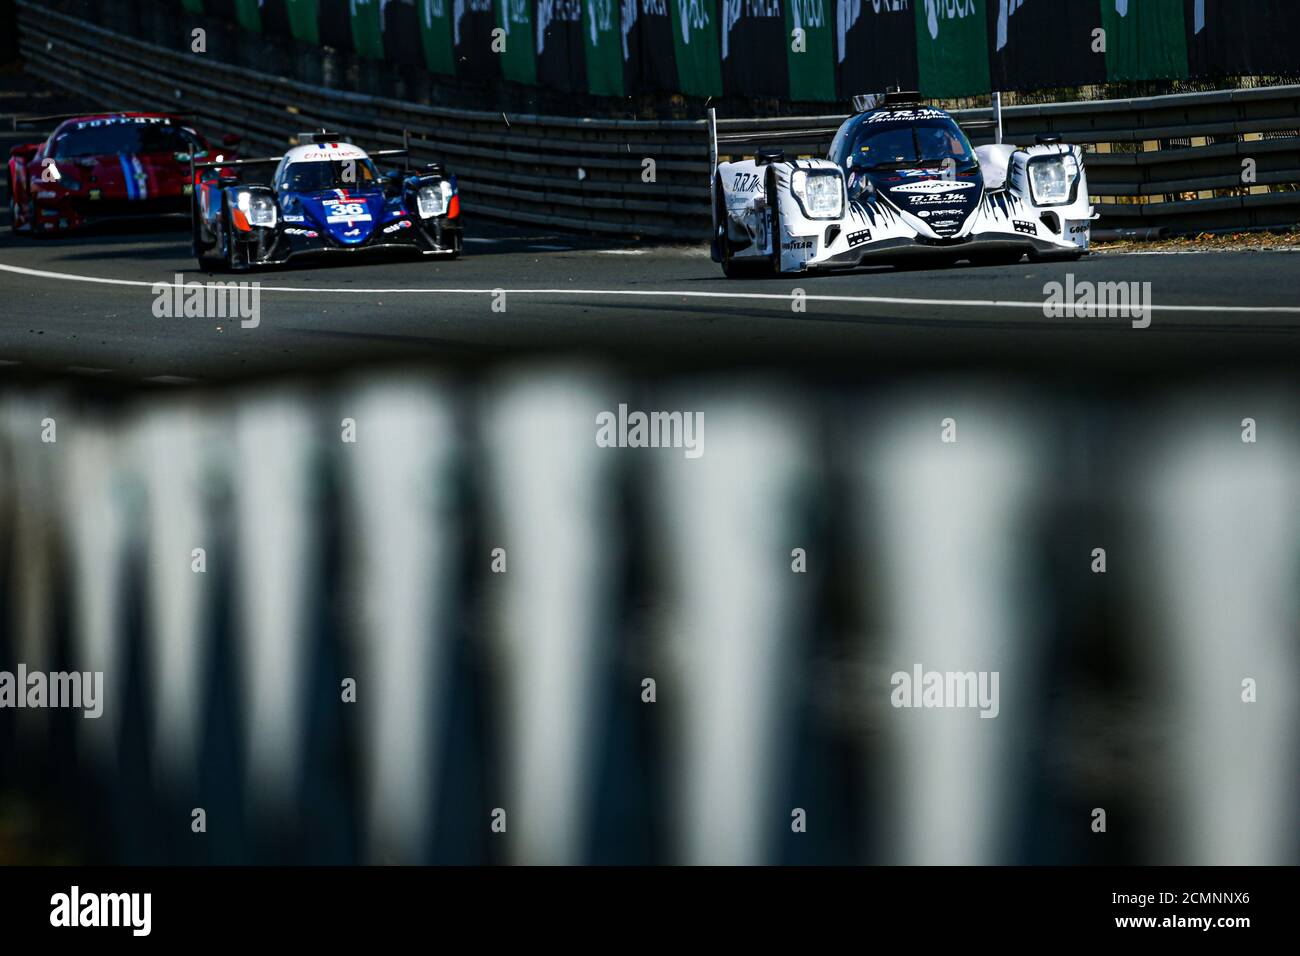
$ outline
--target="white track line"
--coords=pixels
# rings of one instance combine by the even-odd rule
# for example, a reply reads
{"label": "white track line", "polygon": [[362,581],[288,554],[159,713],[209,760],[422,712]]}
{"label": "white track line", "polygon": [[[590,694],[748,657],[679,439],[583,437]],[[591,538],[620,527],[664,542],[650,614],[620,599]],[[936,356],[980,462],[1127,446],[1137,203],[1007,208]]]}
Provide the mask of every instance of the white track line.
{"label": "white track line", "polygon": [[[511,288],[425,287],[425,288],[304,288],[260,285],[260,281],[245,277],[225,281],[259,281],[260,292],[309,294],[400,295],[400,294],[425,294],[425,295],[523,295],[657,297],[679,299],[755,300],[789,302],[795,298],[793,293],[708,292],[698,290],[644,290],[644,289]],[[1044,310],[1045,301],[916,298],[803,294],[804,301],[887,305]],[[190,282],[127,280],[29,269],[0,263],[0,271],[53,280],[157,289],[158,288],[185,288],[200,282],[197,279]],[[1145,307],[1157,312],[1300,314],[1300,306],[1155,305]]]}

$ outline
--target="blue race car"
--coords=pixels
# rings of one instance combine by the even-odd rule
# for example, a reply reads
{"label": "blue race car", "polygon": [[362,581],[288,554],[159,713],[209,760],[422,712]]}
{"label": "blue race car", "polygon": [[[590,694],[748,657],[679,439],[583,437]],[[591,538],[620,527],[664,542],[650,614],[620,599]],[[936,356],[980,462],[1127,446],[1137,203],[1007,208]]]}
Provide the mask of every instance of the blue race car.
{"label": "blue race car", "polygon": [[[201,268],[246,271],[254,267],[281,264],[297,257],[400,249],[425,256],[455,258],[461,253],[463,237],[456,177],[447,173],[441,164],[430,164],[419,172],[392,170],[381,174],[373,159],[407,155],[407,150],[384,150],[369,154],[332,132],[299,134],[299,144],[279,157],[194,163],[193,172],[192,230],[193,250]],[[241,178],[242,167],[276,165],[269,185],[245,184]]]}

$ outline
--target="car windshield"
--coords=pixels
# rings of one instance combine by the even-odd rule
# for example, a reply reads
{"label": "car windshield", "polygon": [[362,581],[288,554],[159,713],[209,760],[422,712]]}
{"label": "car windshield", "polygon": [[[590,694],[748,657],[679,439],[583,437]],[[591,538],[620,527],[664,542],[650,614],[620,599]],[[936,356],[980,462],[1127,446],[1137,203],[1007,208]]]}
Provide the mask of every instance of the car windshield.
{"label": "car windshield", "polygon": [[969,142],[956,123],[947,117],[902,123],[875,124],[863,120],[841,146],[842,154],[832,158],[847,169],[875,169],[900,168],[925,163],[940,163],[951,158],[959,168],[975,162]]}
{"label": "car windshield", "polygon": [[355,160],[323,160],[291,163],[286,169],[280,184],[280,188],[296,191],[310,191],[340,188],[354,188],[360,185],[376,182],[379,177],[372,161],[368,158]]}
{"label": "car windshield", "polygon": [[115,154],[184,153],[202,149],[196,137],[181,127],[169,123],[111,120],[107,121],[91,121],[86,125],[72,128],[59,136],[54,143],[52,157],[65,159]]}

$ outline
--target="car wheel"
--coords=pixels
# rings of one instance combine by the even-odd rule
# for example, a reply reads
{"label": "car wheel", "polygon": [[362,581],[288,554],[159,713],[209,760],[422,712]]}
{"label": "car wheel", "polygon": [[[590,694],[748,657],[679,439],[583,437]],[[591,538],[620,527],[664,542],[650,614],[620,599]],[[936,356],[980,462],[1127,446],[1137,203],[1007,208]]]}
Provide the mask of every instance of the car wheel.
{"label": "car wheel", "polygon": [[213,243],[197,255],[198,263],[201,270],[215,272],[227,271],[227,256],[225,246],[224,209],[213,222]]}
{"label": "car wheel", "polygon": [[1024,258],[1024,251],[1004,251],[1000,252],[979,253],[972,255],[969,260],[974,266],[1007,266],[1019,263]]}
{"label": "car wheel", "polygon": [[219,244],[225,270],[229,272],[240,272],[249,270],[249,264],[247,260],[247,254],[241,254],[230,223],[228,205],[224,204],[219,219],[221,238]]}
{"label": "car wheel", "polygon": [[224,270],[226,263],[225,257],[220,252],[220,239],[218,238],[213,244],[197,254],[198,268],[203,271],[219,271]]}
{"label": "car wheel", "polygon": [[769,199],[770,219],[771,258],[770,267],[771,273],[779,277],[782,273],[781,262],[781,244],[780,202],[777,195],[775,171],[769,167],[767,182],[766,195]]}
{"label": "car wheel", "polygon": [[725,277],[732,280],[764,277],[771,275],[771,260],[766,257],[736,259],[734,254],[735,250],[726,232],[725,213],[721,207],[721,198],[723,194],[723,188],[719,178],[716,191],[719,201],[716,218],[719,223],[715,239],[721,267]]}
{"label": "car wheel", "polygon": [[1074,262],[1080,259],[1084,253],[1080,250],[1071,252],[1059,253],[1046,253],[1030,252],[1029,255],[1030,260],[1037,263],[1054,262]]}
{"label": "car wheel", "polygon": [[27,206],[28,222],[28,226],[30,234],[33,238],[42,239],[49,238],[51,234],[37,228],[38,224],[36,205],[34,201],[29,201]]}
{"label": "car wheel", "polygon": [[219,235],[214,235],[212,244],[204,244],[202,240],[202,229],[196,209],[193,210],[192,243],[193,251],[197,258],[198,266],[201,271],[216,271],[224,267],[224,258],[220,253],[220,240]]}
{"label": "car wheel", "polygon": [[736,259],[731,242],[725,233],[725,227],[720,227],[718,240],[723,274],[727,279],[738,279],[757,278],[770,275],[772,271],[770,258],[762,258]]}

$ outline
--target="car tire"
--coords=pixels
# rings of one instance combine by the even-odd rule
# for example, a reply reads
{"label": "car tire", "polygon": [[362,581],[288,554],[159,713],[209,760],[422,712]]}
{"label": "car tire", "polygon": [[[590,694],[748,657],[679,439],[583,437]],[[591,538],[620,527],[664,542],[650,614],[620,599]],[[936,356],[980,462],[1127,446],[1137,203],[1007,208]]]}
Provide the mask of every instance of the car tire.
{"label": "car tire", "polygon": [[[733,246],[726,233],[722,212],[719,210],[717,217],[720,223],[716,239],[721,268],[725,277],[731,280],[739,280],[765,277],[772,275],[772,267],[770,258],[751,258],[735,259]],[[716,192],[720,200],[722,196],[722,185],[719,179]]]}
{"label": "car tire", "polygon": [[214,222],[214,229],[213,244],[205,251],[197,256],[200,270],[212,272],[223,272],[228,271],[228,260],[224,245],[226,241],[226,232],[224,220],[225,214],[223,209]]}
{"label": "car tire", "polygon": [[200,271],[214,272],[223,269],[225,262],[224,258],[220,253],[220,237],[215,235],[212,244],[206,246],[202,244],[202,230],[196,208],[193,214],[192,237],[193,251],[196,256]]}
{"label": "car tire", "polygon": [[771,260],[767,258],[739,259],[734,258],[731,242],[725,234],[725,227],[720,227],[719,244],[722,270],[725,277],[734,280],[761,278],[772,274]]}
{"label": "car tire", "polygon": [[31,236],[36,239],[49,239],[51,234],[37,228],[37,217],[35,200],[30,200],[27,205],[28,225]]}
{"label": "car tire", "polygon": [[241,257],[238,251],[238,244],[234,238],[234,232],[230,222],[229,206],[223,199],[223,204],[219,219],[221,230],[221,240],[219,244],[221,250],[223,270],[227,272],[246,272],[251,268],[245,256]]}
{"label": "car tire", "polygon": [[1025,253],[1021,251],[1007,251],[1001,252],[976,253],[969,258],[970,263],[975,266],[1009,266],[1019,263],[1024,257]]}
{"label": "car tire", "polygon": [[9,209],[11,218],[10,227],[13,234],[20,234],[19,219],[19,206],[16,199],[15,186],[13,176],[12,167],[7,167],[6,172],[6,183]]}
{"label": "car tire", "polygon": [[771,248],[770,271],[773,276],[782,276],[781,261],[781,244],[780,204],[777,192],[775,170],[769,166],[766,182],[765,194],[767,198],[770,211],[770,236]]}
{"label": "car tire", "polygon": [[1030,252],[1029,257],[1031,261],[1037,263],[1060,262],[1074,262],[1079,260],[1085,253],[1081,250],[1063,253],[1046,253]]}

